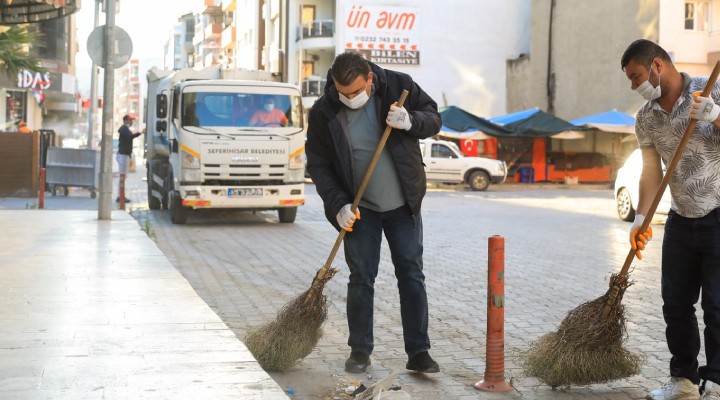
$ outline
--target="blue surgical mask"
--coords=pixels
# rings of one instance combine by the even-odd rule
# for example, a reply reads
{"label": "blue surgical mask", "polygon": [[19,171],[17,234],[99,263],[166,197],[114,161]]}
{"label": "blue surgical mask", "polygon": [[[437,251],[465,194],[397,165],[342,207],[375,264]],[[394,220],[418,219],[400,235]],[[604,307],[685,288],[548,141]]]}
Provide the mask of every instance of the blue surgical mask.
{"label": "blue surgical mask", "polygon": [[273,111],[274,109],[274,104],[265,104],[264,107],[265,111],[269,113]]}

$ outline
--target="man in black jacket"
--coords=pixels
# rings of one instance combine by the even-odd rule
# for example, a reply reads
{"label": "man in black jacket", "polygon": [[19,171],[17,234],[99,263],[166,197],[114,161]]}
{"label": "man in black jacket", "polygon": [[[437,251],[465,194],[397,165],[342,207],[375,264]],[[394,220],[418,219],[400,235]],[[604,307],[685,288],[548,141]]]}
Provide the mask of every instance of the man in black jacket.
{"label": "man in black jacket", "polygon": [[[120,177],[126,177],[131,156],[134,138],[140,136],[142,132],[132,133],[130,130],[135,118],[130,115],[125,115],[123,118],[123,124],[119,129],[118,152],[116,158],[118,163],[119,173],[124,174]],[[125,203],[130,202],[130,199],[125,198]],[[119,194],[115,201],[120,202]],[[120,193],[120,182],[118,185],[118,193]]]}
{"label": "man in black jacket", "polygon": [[[436,134],[441,126],[441,119],[435,102],[406,74],[383,69],[367,61],[358,53],[348,52],[336,56],[329,72],[324,94],[310,109],[307,144],[307,168],[323,201],[326,216],[335,228],[349,231],[344,240],[345,257],[350,270],[347,300],[350,356],[345,363],[345,370],[354,373],[365,372],[370,363],[370,356],[373,350],[373,309],[374,283],[378,270],[383,231],[388,242],[398,282],[405,349],[408,356],[407,369],[428,373],[439,371],[439,365],[429,356],[428,310],[422,262],[423,238],[421,203],[426,191],[426,179],[418,141]],[[356,212],[351,211],[351,205],[386,126],[394,128],[379,159],[375,170]],[[395,105],[403,89],[410,91],[403,107]]]}

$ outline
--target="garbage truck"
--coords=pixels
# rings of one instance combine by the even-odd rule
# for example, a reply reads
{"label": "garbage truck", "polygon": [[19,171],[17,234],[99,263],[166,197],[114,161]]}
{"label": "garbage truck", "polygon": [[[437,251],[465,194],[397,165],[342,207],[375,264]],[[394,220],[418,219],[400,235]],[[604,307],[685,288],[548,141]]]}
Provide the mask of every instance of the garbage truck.
{"label": "garbage truck", "polygon": [[280,82],[275,75],[267,71],[230,70],[218,66],[202,69],[165,70],[153,68],[147,72],[146,153],[148,206],[153,210],[165,209],[170,211],[171,222],[184,225],[193,210],[277,210],[280,223],[294,223],[298,206],[304,204],[304,168],[306,131],[304,127],[301,94],[297,86]]}

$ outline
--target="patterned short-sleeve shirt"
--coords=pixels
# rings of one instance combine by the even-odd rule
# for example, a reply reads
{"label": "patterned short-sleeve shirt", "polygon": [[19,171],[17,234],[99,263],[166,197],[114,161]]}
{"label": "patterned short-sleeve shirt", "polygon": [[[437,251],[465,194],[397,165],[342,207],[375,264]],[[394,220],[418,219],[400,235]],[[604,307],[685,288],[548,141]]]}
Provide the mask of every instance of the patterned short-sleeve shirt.
{"label": "patterned short-sleeve shirt", "polygon": [[[698,121],[669,183],[672,195],[672,209],[682,216],[692,218],[702,217],[720,206],[720,131],[709,122]],[[638,111],[636,121],[636,132],[640,148],[655,148],[665,163],[669,164],[690,121],[689,112],[693,100],[692,93],[703,91],[707,78],[691,77],[683,72],[684,91],[670,113],[664,111],[656,101],[649,101]],[[720,82],[712,90],[711,97],[720,105]]]}

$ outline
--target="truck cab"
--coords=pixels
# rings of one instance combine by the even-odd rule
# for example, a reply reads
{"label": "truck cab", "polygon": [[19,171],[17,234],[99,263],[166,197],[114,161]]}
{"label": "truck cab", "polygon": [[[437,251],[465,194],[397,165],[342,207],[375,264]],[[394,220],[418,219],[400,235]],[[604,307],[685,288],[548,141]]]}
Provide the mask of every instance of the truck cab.
{"label": "truck cab", "polygon": [[507,176],[507,168],[505,162],[481,157],[467,157],[462,154],[455,143],[447,141],[430,139],[424,139],[419,141],[423,157],[427,180],[431,183],[439,183],[468,184],[473,191],[485,191],[492,184],[498,184],[504,182]]}
{"label": "truck cab", "polygon": [[215,79],[206,76],[193,78],[188,72],[190,79],[169,81],[165,84],[149,85],[149,99],[148,114],[152,113],[148,126],[153,132],[148,144],[148,185],[149,205],[151,209],[169,208],[173,223],[185,223],[190,210],[228,209],[261,210],[278,210],[280,222],[293,223],[298,206],[304,204],[304,156],[305,132],[300,92],[296,86],[277,82],[253,80]]}

